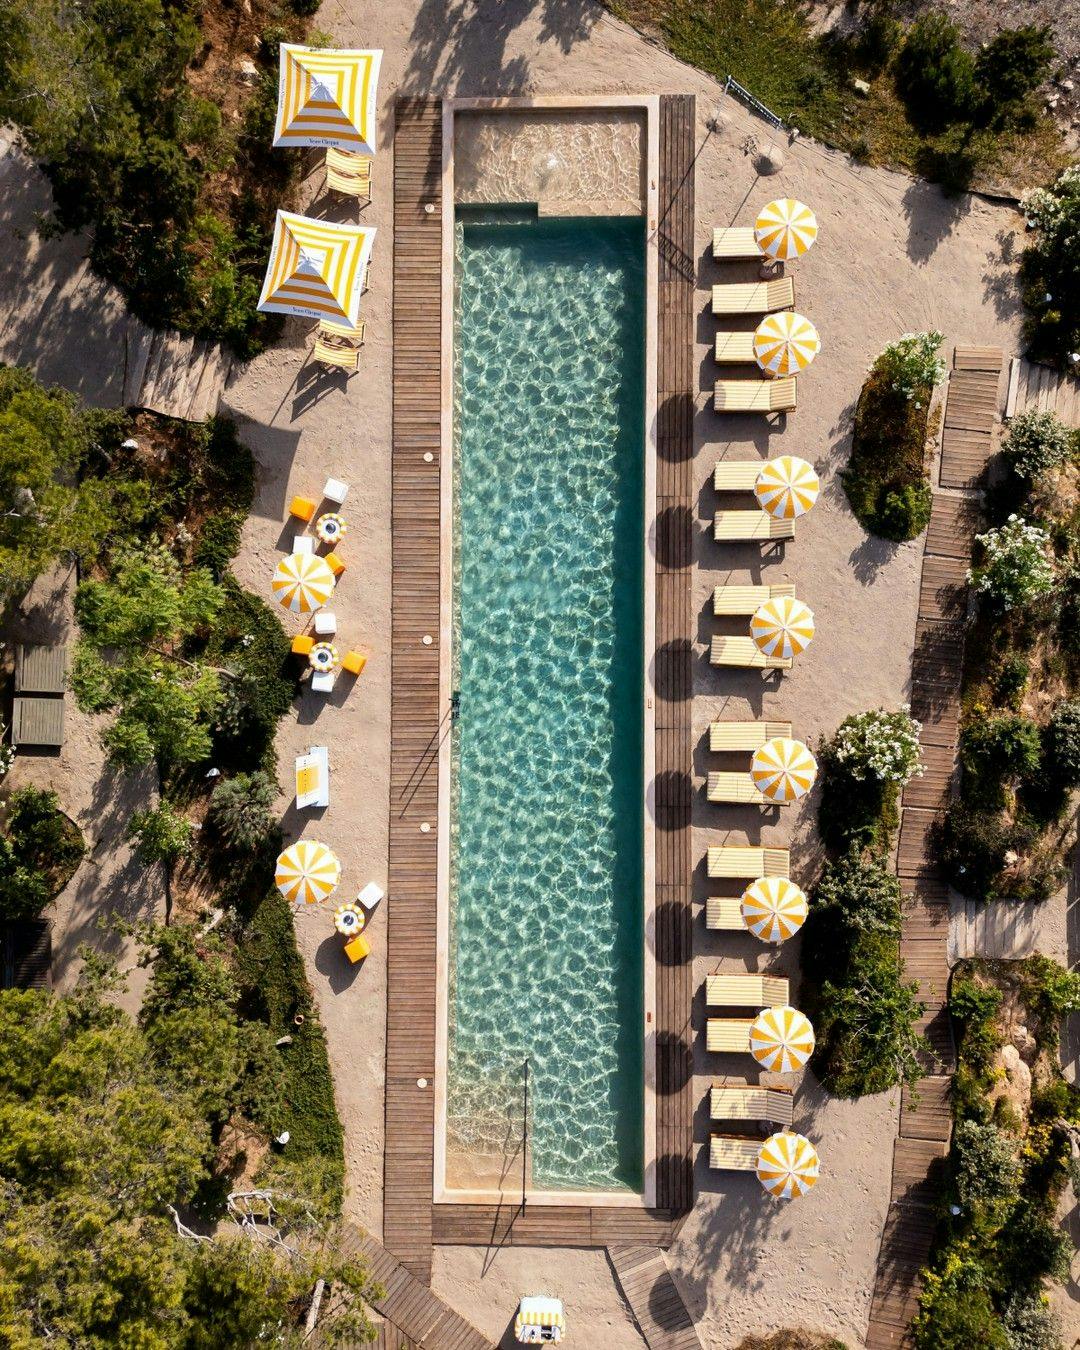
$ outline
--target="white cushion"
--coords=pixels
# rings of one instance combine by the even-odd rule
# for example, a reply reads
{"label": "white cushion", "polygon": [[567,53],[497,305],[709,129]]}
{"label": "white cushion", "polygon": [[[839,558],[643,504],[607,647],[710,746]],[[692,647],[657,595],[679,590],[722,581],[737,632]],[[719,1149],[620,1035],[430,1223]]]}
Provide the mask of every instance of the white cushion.
{"label": "white cushion", "polygon": [[342,481],[334,478],[328,478],[323,489],[323,498],[340,505],[345,502],[349,489],[349,485]]}
{"label": "white cushion", "polygon": [[369,882],[358,894],[357,901],[362,907],[369,911],[374,909],[384,897],[384,891],[374,882]]}
{"label": "white cushion", "polygon": [[336,631],[336,616],[332,611],[320,610],[315,613],[314,620],[314,631],[320,635],[334,635]]}
{"label": "white cushion", "polygon": [[314,541],[312,537],[308,535],[294,535],[293,539],[292,552],[295,554],[309,554],[313,553],[314,547]]}
{"label": "white cushion", "polygon": [[334,674],[330,672],[317,672],[312,675],[310,682],[311,687],[313,691],[321,693],[328,693],[332,691],[334,684]]}

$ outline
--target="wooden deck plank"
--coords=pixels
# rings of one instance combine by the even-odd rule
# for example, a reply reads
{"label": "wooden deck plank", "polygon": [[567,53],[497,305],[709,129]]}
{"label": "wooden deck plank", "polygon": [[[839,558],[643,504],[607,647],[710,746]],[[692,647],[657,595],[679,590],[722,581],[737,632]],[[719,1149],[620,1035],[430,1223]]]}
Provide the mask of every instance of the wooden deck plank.
{"label": "wooden deck plank", "polygon": [[608,1248],[609,1258],[621,1288],[649,1350],[701,1350],[702,1345],[693,1320],[672,1277],[662,1252],[656,1246],[618,1245]]}

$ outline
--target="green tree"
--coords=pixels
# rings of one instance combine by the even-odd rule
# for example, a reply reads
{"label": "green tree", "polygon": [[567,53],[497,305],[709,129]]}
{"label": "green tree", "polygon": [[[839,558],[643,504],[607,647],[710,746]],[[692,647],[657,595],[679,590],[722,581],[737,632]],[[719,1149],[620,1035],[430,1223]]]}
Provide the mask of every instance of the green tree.
{"label": "green tree", "polygon": [[63,390],[42,388],[27,369],[0,367],[0,599],[16,594],[57,559],[65,555],[90,556],[97,550],[109,527],[111,492],[108,483],[92,477],[80,482],[80,473],[100,431],[110,420],[110,415],[81,411],[75,398]]}
{"label": "green tree", "polygon": [[241,773],[217,785],[212,794],[208,814],[208,824],[229,851],[242,854],[252,854],[280,834],[280,825],[270,811],[277,794],[277,785],[267,773],[257,771],[251,774]]}
{"label": "green tree", "polygon": [[1048,76],[1054,57],[1049,27],[1027,25],[1014,29],[1003,29],[980,50],[975,62],[975,80],[979,90],[979,119],[993,126],[1003,126],[1014,117],[1017,110]]}
{"label": "green tree", "polygon": [[204,636],[223,601],[222,591],[202,568],[183,574],[175,558],[163,547],[118,549],[113,565],[113,576],[107,581],[87,581],[78,586],[75,611],[82,629],[73,667],[72,686],[81,707],[90,712],[115,712],[115,719],[102,738],[112,760],[123,766],[190,763],[205,759],[210,753],[213,718],[222,701],[221,678],[225,672],[184,655],[185,641]]}
{"label": "green tree", "polygon": [[136,842],[136,851],[139,859],[148,864],[161,863],[168,871],[190,851],[194,828],[193,823],[164,800],[157,808],[133,813],[129,826],[128,837]]}
{"label": "green tree", "polygon": [[919,17],[909,29],[895,66],[898,87],[913,123],[931,131],[937,131],[954,122],[966,119],[973,110],[976,94],[974,58],[961,46],[959,29],[940,11],[932,11]]}

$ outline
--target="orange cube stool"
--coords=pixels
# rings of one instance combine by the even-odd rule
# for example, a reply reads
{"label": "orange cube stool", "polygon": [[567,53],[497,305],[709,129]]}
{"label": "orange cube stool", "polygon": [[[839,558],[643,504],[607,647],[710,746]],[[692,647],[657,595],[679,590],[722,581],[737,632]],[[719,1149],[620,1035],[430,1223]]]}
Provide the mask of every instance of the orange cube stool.
{"label": "orange cube stool", "polygon": [[314,517],[317,507],[317,502],[304,497],[298,496],[292,499],[289,509],[290,516],[308,522]]}
{"label": "orange cube stool", "polygon": [[315,644],[315,640],[312,636],[304,634],[300,634],[293,637],[291,645],[291,650],[293,654],[307,657],[312,650]]}
{"label": "orange cube stool", "polygon": [[345,570],[346,566],[345,562],[333,551],[325,555],[325,561],[333,573],[335,577],[339,576]]}
{"label": "orange cube stool", "polygon": [[370,946],[362,935],[358,934],[345,944],[344,950],[350,962],[355,963],[369,955],[371,950]]}
{"label": "orange cube stool", "polygon": [[359,652],[349,650],[345,655],[342,660],[341,666],[344,671],[354,676],[359,676],[362,672],[368,659]]}

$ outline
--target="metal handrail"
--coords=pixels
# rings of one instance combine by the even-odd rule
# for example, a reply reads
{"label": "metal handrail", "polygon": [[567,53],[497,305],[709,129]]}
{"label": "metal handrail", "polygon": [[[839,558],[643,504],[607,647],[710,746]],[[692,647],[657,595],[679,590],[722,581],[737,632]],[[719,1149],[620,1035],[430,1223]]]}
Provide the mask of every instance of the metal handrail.
{"label": "metal handrail", "polygon": [[724,90],[725,94],[730,92],[777,129],[782,129],[784,125],[782,119],[773,112],[729,74],[725,80]]}

